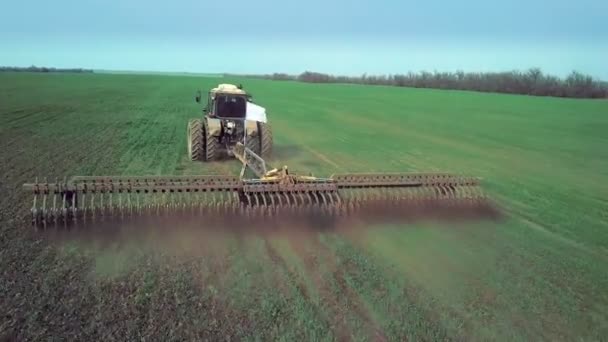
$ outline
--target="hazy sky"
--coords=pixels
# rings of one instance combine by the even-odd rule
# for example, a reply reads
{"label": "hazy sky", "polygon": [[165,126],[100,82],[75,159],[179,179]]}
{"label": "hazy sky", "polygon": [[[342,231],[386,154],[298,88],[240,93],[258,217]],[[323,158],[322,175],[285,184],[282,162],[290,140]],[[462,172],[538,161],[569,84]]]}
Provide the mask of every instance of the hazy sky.
{"label": "hazy sky", "polygon": [[317,0],[283,1],[248,0],[183,0],[163,1],[135,0],[6,0],[0,13],[0,65],[75,67],[104,69],[209,72],[262,73],[279,72],[295,73],[310,70],[339,74],[392,73],[422,70],[500,71],[538,66],[551,73],[563,75],[574,69],[608,80],[608,0],[545,1],[533,0],[486,1],[482,0],[368,1]]}

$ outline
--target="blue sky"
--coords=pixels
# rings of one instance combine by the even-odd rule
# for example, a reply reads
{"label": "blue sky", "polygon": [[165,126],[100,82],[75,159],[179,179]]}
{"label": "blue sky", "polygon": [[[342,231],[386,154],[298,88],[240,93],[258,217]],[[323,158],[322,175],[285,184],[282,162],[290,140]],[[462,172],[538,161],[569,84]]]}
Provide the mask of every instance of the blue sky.
{"label": "blue sky", "polygon": [[184,0],[153,2],[141,0],[34,0],[5,2],[0,13],[0,65],[38,65],[128,70],[258,73],[282,72],[297,73],[307,70],[349,75],[391,73],[424,70],[502,71],[537,66],[548,72],[562,76],[574,69],[608,80],[608,0],[551,1],[525,0],[498,1],[465,0],[455,1],[403,1],[314,0],[298,1],[234,0],[230,1]]}

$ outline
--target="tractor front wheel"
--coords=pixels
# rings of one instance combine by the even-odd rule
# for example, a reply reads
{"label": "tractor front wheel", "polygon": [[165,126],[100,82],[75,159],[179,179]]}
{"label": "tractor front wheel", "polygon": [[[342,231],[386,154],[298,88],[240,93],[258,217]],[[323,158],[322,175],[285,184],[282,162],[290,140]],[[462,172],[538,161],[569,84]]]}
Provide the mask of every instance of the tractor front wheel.
{"label": "tractor front wheel", "polygon": [[191,161],[202,161],[205,154],[205,139],[204,141],[205,132],[202,120],[198,119],[191,119],[188,124],[188,134],[187,138],[188,148],[188,155]]}

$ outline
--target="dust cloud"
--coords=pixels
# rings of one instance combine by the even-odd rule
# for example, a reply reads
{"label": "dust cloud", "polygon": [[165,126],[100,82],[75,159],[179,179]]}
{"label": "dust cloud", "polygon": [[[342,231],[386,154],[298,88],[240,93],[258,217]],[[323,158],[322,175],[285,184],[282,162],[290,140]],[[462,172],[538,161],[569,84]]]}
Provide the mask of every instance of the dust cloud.
{"label": "dust cloud", "polygon": [[110,218],[91,220],[68,225],[50,225],[39,231],[52,242],[77,242],[81,245],[92,246],[99,249],[138,245],[171,254],[192,253],[220,245],[231,239],[241,240],[250,237],[282,237],[302,239],[310,238],[314,239],[319,232],[329,232],[347,235],[358,234],[386,224],[406,226],[421,221],[434,221],[440,223],[457,223],[476,222],[482,220],[498,221],[502,216],[496,206],[488,203],[469,203],[465,205],[432,205],[402,208],[380,203],[356,208],[342,212],[301,209],[269,216],[251,215],[214,215],[210,212],[203,216],[189,213],[181,213],[123,218]]}

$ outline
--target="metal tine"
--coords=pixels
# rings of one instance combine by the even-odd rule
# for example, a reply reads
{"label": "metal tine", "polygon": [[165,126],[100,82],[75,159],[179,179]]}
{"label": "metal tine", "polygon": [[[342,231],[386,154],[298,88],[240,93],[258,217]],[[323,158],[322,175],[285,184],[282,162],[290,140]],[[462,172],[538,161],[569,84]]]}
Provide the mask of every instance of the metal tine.
{"label": "metal tine", "polygon": [[259,208],[257,204],[258,203],[258,199],[256,193],[251,193],[248,198],[250,204],[249,205],[249,210],[248,217],[252,218],[256,218],[258,215]]}
{"label": "metal tine", "polygon": [[425,189],[424,205],[427,207],[431,207],[436,203],[438,196],[437,197],[438,192],[436,184],[432,184]]}
{"label": "metal tine", "polygon": [[220,215],[223,213],[224,205],[224,191],[217,191],[218,198],[216,204],[216,214],[217,212],[219,216]]}
{"label": "metal tine", "polygon": [[236,201],[239,203],[238,212],[240,216],[245,217],[247,209],[246,210],[247,203],[244,201]]}
{"label": "metal tine", "polygon": [[451,207],[452,206],[456,203],[455,193],[454,192],[454,188],[452,185],[452,183],[447,183],[449,184],[446,184],[444,188],[445,188],[447,193],[447,197],[448,197],[446,202],[447,206]]}
{"label": "metal tine", "polygon": [[122,200],[123,194],[124,193],[120,192],[118,194],[118,207],[117,209],[121,220],[124,219],[124,209],[122,205]]}
{"label": "metal tine", "polygon": [[96,208],[94,204],[95,192],[92,192],[90,196],[91,197],[90,204],[90,217],[93,222],[95,221],[96,212]]}
{"label": "metal tine", "polygon": [[131,193],[129,190],[127,193],[127,208],[128,216],[132,216],[132,212],[131,197]]}
{"label": "metal tine", "polygon": [[162,216],[163,212],[163,204],[165,203],[166,199],[166,193],[165,193],[161,191],[156,193],[154,198],[154,205],[157,217],[158,216]]}
{"label": "metal tine", "polygon": [[296,192],[291,191],[290,193],[289,191],[289,199],[291,204],[289,210],[290,214],[295,215],[299,214],[298,213],[298,200]]}
{"label": "metal tine", "polygon": [[450,190],[449,189],[447,183],[442,183],[440,184],[441,194],[440,201],[442,206],[449,206],[451,198]]}
{"label": "metal tine", "polygon": [[290,191],[289,194],[290,206],[289,211],[290,215],[297,215],[299,211],[298,210],[298,194],[294,191]]}
{"label": "metal tine", "polygon": [[184,196],[184,192],[183,192],[179,190],[177,192],[177,198],[178,210],[184,213],[186,208],[185,206],[186,204],[186,199]]}
{"label": "metal tine", "polygon": [[333,216],[333,202],[329,197],[329,193],[326,191],[322,191],[318,193],[321,197],[322,201],[322,210],[324,214],[325,215],[329,216]]}
{"label": "metal tine", "polygon": [[298,198],[296,192],[291,191],[289,192],[288,193],[289,207],[288,211],[290,215],[296,215],[298,212]]}
{"label": "metal tine", "polygon": [[46,191],[43,196],[43,200],[42,211],[41,210],[42,216],[43,224],[46,228],[47,220],[47,216],[48,214],[46,210],[46,201],[48,195]]}
{"label": "metal tine", "polygon": [[428,207],[432,205],[436,196],[436,186],[437,185],[433,184],[426,187],[425,186],[424,199],[424,205]]}
{"label": "metal tine", "polygon": [[199,201],[198,205],[199,209],[199,213],[200,213],[202,217],[202,215],[204,212],[204,205],[207,195],[205,190],[204,192],[203,190],[202,195],[203,196],[199,195]]}
{"label": "metal tine", "polygon": [[455,188],[453,183],[451,183],[447,185],[447,187],[449,194],[450,198],[449,199],[449,205],[452,206],[457,202],[456,188]]}
{"label": "metal tine", "polygon": [[103,190],[102,190],[99,196],[100,198],[100,202],[99,209],[101,221],[103,222],[105,218],[105,211],[104,200],[105,194]]}
{"label": "metal tine", "polygon": [[326,193],[325,191],[328,214],[332,216],[337,216],[339,215],[338,211],[339,207],[338,208],[338,203],[336,200],[335,193],[332,191],[327,191]]}
{"label": "metal tine", "polygon": [[266,198],[268,205],[268,213],[270,217],[274,217],[276,214],[278,204],[277,201],[277,196],[275,192],[267,192],[269,193],[264,193],[264,197]]}
{"label": "metal tine", "polygon": [[290,192],[285,192],[283,193],[285,200],[284,202],[285,204],[283,212],[288,215],[290,215],[293,213],[293,209],[294,203],[293,205],[292,197]]}
{"label": "metal tine", "polygon": [[220,202],[218,203],[220,212],[223,214],[227,213],[228,203],[227,193],[224,191],[220,191]]}
{"label": "metal tine", "polygon": [[455,202],[453,201],[457,200],[457,192],[458,182],[454,181],[449,181],[444,184],[444,188],[445,188],[448,194],[450,201]]}
{"label": "metal tine", "polygon": [[224,210],[227,215],[233,215],[234,213],[234,205],[233,200],[234,202],[234,196],[232,191],[227,191],[225,194]]}
{"label": "metal tine", "polygon": [[225,191],[219,191],[218,196],[219,194],[219,199],[217,204],[218,206],[218,212],[222,214],[223,216],[227,211],[227,200],[226,195],[227,195]]}
{"label": "metal tine", "polygon": [[[34,196],[31,211],[32,219],[32,223],[33,225],[37,225],[38,221],[38,213],[37,204],[38,188],[36,191],[35,189]],[[37,188],[39,187],[38,182],[38,176],[37,178],[36,176],[34,185],[35,184]]]}
{"label": "metal tine", "polygon": [[302,209],[302,210],[305,214],[308,213],[314,212],[316,209],[316,203],[315,201],[316,197],[315,197],[313,192],[303,192],[301,193],[304,199],[305,203]]}
{"label": "metal tine", "polygon": [[113,196],[113,191],[109,193],[109,210],[110,216],[114,216]]}
{"label": "metal tine", "polygon": [[163,191],[161,191],[156,193],[154,204],[156,208],[156,212],[158,216],[163,216],[165,212],[164,208],[167,202],[167,193]]}
{"label": "metal tine", "polygon": [[324,209],[325,205],[325,199],[322,195],[322,192],[324,191],[315,191],[314,194],[316,196],[319,208],[322,209]]}
{"label": "metal tine", "polygon": [[143,198],[143,202],[144,214],[147,215],[151,215],[152,213],[152,205],[153,197],[152,192],[146,191],[142,193]]}
{"label": "metal tine", "polygon": [[174,213],[178,211],[179,201],[178,193],[174,191],[172,192],[171,193],[171,204],[170,208],[172,213]]}
{"label": "metal tine", "polygon": [[261,199],[262,213],[262,217],[270,216],[268,212],[269,209],[267,204],[266,199],[265,193],[258,193],[258,195]]}
{"label": "metal tine", "polygon": [[255,218],[263,216],[262,215],[263,209],[261,206],[259,199],[259,193],[255,193],[254,195],[253,193],[253,197],[255,201],[255,202],[252,213],[253,213]]}
{"label": "metal tine", "polygon": [[215,208],[216,196],[215,191],[211,191],[211,193],[210,212],[215,213]]}
{"label": "metal tine", "polygon": [[36,206],[37,198],[38,195],[35,193],[34,195],[32,209],[31,207],[32,222],[35,226],[37,224],[38,218],[38,210]]}
{"label": "metal tine", "polygon": [[305,210],[306,204],[305,194],[301,191],[297,191],[296,193],[297,195],[297,199],[299,199],[300,203],[299,203],[296,208],[299,215],[300,214]]}
{"label": "metal tine", "polygon": [[347,189],[349,190],[344,191],[343,195],[343,201],[344,215],[348,215],[348,211],[352,201],[353,193],[357,190],[351,189]]}
{"label": "metal tine", "polygon": [[201,202],[200,208],[201,210],[201,214],[206,215],[208,211],[209,198],[209,194],[208,191],[204,191],[203,194],[203,198]]}
{"label": "metal tine", "polygon": [[162,213],[163,216],[167,216],[169,213],[171,204],[172,196],[171,192],[167,191],[162,193],[160,202],[159,203],[160,209]]}
{"label": "metal tine", "polygon": [[284,191],[280,191],[277,193],[277,197],[276,204],[277,202],[276,214],[279,215],[286,215],[289,206],[287,200],[286,194]]}
{"label": "metal tine", "polygon": [[65,226],[67,219],[67,211],[66,204],[67,206],[66,200],[67,202],[66,196],[67,198],[67,193],[64,191],[62,194],[61,214],[61,218],[63,221]]}
{"label": "metal tine", "polygon": [[330,216],[334,216],[336,207],[334,205],[334,201],[332,197],[331,198],[331,193],[326,191],[322,191],[324,192],[321,192],[321,196],[323,196],[323,201],[324,205],[323,206],[326,213]]}
{"label": "metal tine", "polygon": [[[57,216],[56,209],[57,211],[56,202],[57,195],[54,191],[52,195],[53,196],[52,205],[52,212],[51,210],[52,220],[55,225],[57,222]],[[59,184],[57,178],[55,180],[55,184],[57,189],[59,188],[58,186]]]}
{"label": "metal tine", "polygon": [[424,187],[414,187],[416,188],[408,189],[404,189],[407,191],[405,199],[408,205],[413,205],[411,206],[417,207],[423,203],[423,193]]}
{"label": "metal tine", "polygon": [[282,214],[286,213],[289,209],[288,210],[289,204],[287,194],[284,192],[280,192],[278,193],[279,207],[278,206],[279,211],[278,212]]}
{"label": "metal tine", "polygon": [[136,204],[136,208],[135,212],[136,216],[140,216],[141,215],[140,206],[140,194],[139,192],[135,192]]}
{"label": "metal tine", "polygon": [[194,202],[195,197],[194,197],[196,194],[192,192],[187,192],[187,198],[186,196],[187,203],[186,207],[189,212],[191,213],[194,206],[193,204],[195,201]]}
{"label": "metal tine", "polygon": [[198,213],[202,213],[202,210],[204,202],[204,191],[197,191],[195,195],[194,202],[192,203],[193,207],[192,211],[193,213],[197,210],[200,212]]}
{"label": "metal tine", "polygon": [[229,215],[235,215],[234,204],[234,193],[231,191],[227,192],[226,193],[226,201],[224,205],[226,214]]}
{"label": "metal tine", "polygon": [[466,185],[462,187],[462,188],[466,195],[464,202],[471,205],[474,203],[474,191],[472,187],[468,185]]}
{"label": "metal tine", "polygon": [[150,198],[150,211],[154,213],[154,214],[158,216],[158,204],[162,199],[162,192],[153,192],[149,194]]}
{"label": "metal tine", "polygon": [[143,210],[144,214],[147,215],[151,215],[152,213],[152,205],[153,197],[152,192],[146,191],[145,190],[142,194]]}
{"label": "metal tine", "polygon": [[451,190],[453,195],[452,198],[452,203],[453,205],[457,205],[466,204],[467,200],[467,196],[466,186],[454,184],[451,184]]}
{"label": "metal tine", "polygon": [[174,197],[174,195],[172,191],[167,191],[166,193],[165,191],[162,201],[162,205],[164,209],[164,215],[170,215],[173,209]]}
{"label": "metal tine", "polygon": [[462,186],[458,185],[452,185],[452,187],[454,195],[454,203],[456,203],[461,201],[465,198],[464,197],[462,190]]}
{"label": "metal tine", "polygon": [[171,193],[169,192],[164,192],[162,195],[162,199],[160,203],[159,203],[162,208],[160,209],[163,211],[163,215],[167,215],[169,211],[170,202],[171,200]]}
{"label": "metal tine", "polygon": [[472,205],[476,205],[478,202],[479,195],[477,190],[478,190],[476,186],[469,185],[468,187],[467,185],[467,189],[469,193],[469,203]]}
{"label": "metal tine", "polygon": [[343,207],[341,206],[343,205],[341,200],[340,195],[338,192],[330,192],[330,195],[333,200],[334,205],[333,206],[333,210],[336,216],[341,216],[342,214]]}
{"label": "metal tine", "polygon": [[173,194],[173,213],[177,213],[183,215],[187,214],[186,213],[186,208],[187,206],[185,193],[182,191],[175,190]]}

